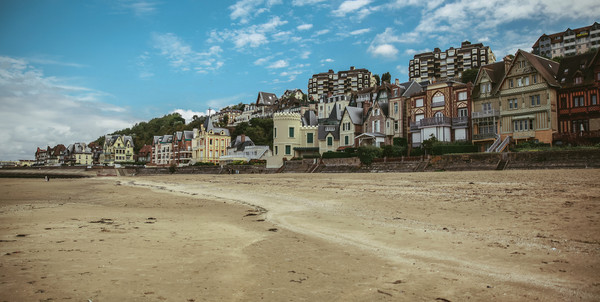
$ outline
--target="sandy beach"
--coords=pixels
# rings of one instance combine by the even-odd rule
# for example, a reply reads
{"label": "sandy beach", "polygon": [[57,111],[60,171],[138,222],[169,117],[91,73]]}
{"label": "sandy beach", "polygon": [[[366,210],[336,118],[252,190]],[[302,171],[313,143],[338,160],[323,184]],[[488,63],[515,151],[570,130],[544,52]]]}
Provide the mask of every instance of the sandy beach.
{"label": "sandy beach", "polygon": [[597,183],[600,169],[565,170],[348,174],[197,175],[130,177],[101,177],[81,179],[0,179],[0,301],[411,301],[600,301],[600,187]]}

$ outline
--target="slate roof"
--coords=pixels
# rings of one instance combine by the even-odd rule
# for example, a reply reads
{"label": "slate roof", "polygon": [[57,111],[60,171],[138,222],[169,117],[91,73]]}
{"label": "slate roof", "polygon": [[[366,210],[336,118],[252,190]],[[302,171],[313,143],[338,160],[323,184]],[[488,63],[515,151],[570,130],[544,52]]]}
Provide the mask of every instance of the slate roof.
{"label": "slate roof", "polygon": [[160,143],[172,143],[173,139],[173,135],[165,135],[161,137]]}
{"label": "slate roof", "polygon": [[363,123],[363,109],[361,108],[347,106],[345,109],[347,112],[349,117],[353,124],[358,125],[362,125]]}
{"label": "slate roof", "polygon": [[410,97],[414,94],[423,91],[423,88],[418,82],[414,81],[409,81],[411,82],[402,83],[401,86],[406,87],[403,93],[402,94],[403,97]]}
{"label": "slate roof", "polygon": [[[499,87],[505,75],[506,70],[504,61],[499,61],[501,62],[497,62],[481,66],[477,75],[475,82],[477,84],[479,84],[480,80],[484,72],[488,77],[492,84],[491,91],[496,91]],[[480,85],[474,85],[472,93],[474,95],[479,95],[480,89]]]}
{"label": "slate roof", "polygon": [[263,92],[259,92],[258,95],[256,104],[258,105],[262,105],[269,106],[276,104],[275,103],[278,99],[276,95],[272,93]]}
{"label": "slate roof", "polygon": [[214,127],[211,117],[207,117],[209,118],[206,118],[204,123],[205,131],[210,132],[212,129],[213,133],[218,133],[225,132],[223,133],[227,136],[230,136],[229,130],[225,128]]}
{"label": "slate roof", "polygon": [[[522,50],[518,50],[518,52],[525,57],[540,74],[551,86],[559,87],[560,86],[558,82],[555,77],[558,71],[559,63],[527,52]],[[517,61],[514,59],[512,65]]]}
{"label": "slate roof", "polygon": [[314,126],[318,125],[318,118],[316,114],[313,110],[307,110],[304,114],[301,119],[302,121],[302,125],[305,126]]}
{"label": "slate roof", "polygon": [[339,140],[340,136],[339,129],[339,124],[337,125],[319,125],[318,128],[318,139],[321,140],[325,140],[328,134],[332,133],[334,140]]}
{"label": "slate roof", "polygon": [[230,148],[236,148],[237,151],[244,151],[245,148],[249,146],[255,146],[254,142],[247,136],[246,135],[243,143],[242,140],[242,136],[240,135],[238,135],[235,140],[232,141],[230,145]]}
{"label": "slate roof", "polygon": [[[568,88],[574,86],[586,85],[593,84],[595,81],[594,65],[596,61],[600,59],[600,50],[595,50],[597,51],[573,56],[565,57],[561,60],[557,75],[557,79],[563,88]],[[574,82],[576,77],[582,77],[583,80],[581,84],[575,84]]]}

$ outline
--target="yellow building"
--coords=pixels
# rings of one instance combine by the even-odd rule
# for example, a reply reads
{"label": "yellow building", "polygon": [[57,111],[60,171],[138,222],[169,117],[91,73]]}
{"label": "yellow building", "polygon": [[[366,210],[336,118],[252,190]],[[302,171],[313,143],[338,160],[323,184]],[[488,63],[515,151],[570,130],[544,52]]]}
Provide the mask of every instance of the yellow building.
{"label": "yellow building", "polygon": [[218,163],[221,156],[227,155],[227,149],[229,146],[231,141],[230,134],[228,129],[214,127],[210,117],[206,119],[205,124],[199,129],[195,128],[193,129],[192,150],[192,158],[191,163],[204,162]]}
{"label": "yellow building", "polygon": [[313,111],[307,111],[303,116],[298,113],[275,113],[273,117],[273,122],[274,126],[273,133],[274,138],[273,145],[273,155],[267,161],[267,168],[277,168],[283,165],[283,158],[288,159],[301,157],[307,154],[319,154],[319,141],[317,136],[318,132],[317,119]]}
{"label": "yellow building", "polygon": [[130,162],[134,161],[134,144],[133,140],[131,136],[119,135],[105,135],[105,141],[103,147],[103,159],[102,163],[108,165],[112,165],[121,163],[126,162]]}

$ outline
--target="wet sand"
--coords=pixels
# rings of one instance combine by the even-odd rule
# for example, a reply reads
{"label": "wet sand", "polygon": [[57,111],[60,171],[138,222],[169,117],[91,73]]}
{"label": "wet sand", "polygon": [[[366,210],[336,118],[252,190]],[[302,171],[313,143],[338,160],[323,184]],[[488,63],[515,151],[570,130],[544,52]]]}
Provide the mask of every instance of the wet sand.
{"label": "wet sand", "polygon": [[0,179],[0,301],[301,301],[575,301],[596,301],[600,299],[600,188],[597,184],[600,170],[563,170],[357,174],[198,175],[72,179]]}

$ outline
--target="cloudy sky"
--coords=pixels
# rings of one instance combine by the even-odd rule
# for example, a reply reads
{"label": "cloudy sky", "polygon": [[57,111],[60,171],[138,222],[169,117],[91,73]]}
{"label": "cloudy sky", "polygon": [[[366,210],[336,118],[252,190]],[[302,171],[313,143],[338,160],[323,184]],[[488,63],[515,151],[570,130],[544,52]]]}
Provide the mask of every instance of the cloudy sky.
{"label": "cloudy sky", "polygon": [[414,54],[436,48],[459,47],[462,41],[481,42],[491,47],[498,59],[521,48],[528,51],[539,36],[593,24],[600,15],[598,0],[474,0],[447,1],[443,0],[242,0],[238,1],[96,0],[83,1],[1,0],[0,5],[0,126],[4,138],[0,145],[0,160],[32,159],[36,148],[76,142],[89,142],[107,133],[176,111],[187,117],[241,102],[255,102],[258,91],[273,92],[279,96],[287,89],[299,88],[306,92],[308,79],[315,73],[346,70],[351,66],[368,69],[378,75],[389,71],[393,77],[406,82],[408,62]]}

